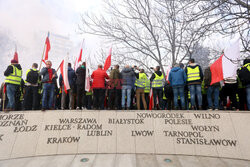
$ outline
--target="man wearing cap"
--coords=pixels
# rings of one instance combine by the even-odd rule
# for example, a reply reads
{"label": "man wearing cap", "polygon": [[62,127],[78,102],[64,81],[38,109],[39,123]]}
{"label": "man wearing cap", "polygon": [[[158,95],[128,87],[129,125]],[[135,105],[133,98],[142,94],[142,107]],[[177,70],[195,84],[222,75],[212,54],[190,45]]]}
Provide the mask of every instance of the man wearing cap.
{"label": "man wearing cap", "polygon": [[9,101],[5,111],[9,111],[14,110],[16,104],[15,97],[17,95],[20,88],[22,77],[22,69],[20,64],[18,64],[18,61],[14,59],[12,60],[11,61],[11,65],[8,66],[4,73],[4,76],[6,76],[5,82],[6,84],[7,96]]}

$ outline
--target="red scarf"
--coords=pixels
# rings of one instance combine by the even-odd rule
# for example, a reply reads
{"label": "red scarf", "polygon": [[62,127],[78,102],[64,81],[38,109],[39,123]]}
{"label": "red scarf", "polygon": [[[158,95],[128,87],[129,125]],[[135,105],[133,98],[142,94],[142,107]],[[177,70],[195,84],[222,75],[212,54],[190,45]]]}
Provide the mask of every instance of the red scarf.
{"label": "red scarf", "polygon": [[49,78],[49,82],[51,83],[52,82],[52,78],[53,74],[51,67],[49,70],[48,68]]}

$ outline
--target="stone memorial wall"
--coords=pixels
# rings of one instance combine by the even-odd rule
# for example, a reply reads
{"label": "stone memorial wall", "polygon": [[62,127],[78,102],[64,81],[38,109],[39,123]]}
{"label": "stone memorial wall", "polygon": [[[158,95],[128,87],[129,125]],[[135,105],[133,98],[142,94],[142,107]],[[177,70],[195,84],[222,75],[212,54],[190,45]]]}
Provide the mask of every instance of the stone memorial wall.
{"label": "stone memorial wall", "polygon": [[245,159],[250,160],[250,112],[196,111],[93,111],[89,110],[83,111],[43,111],[26,111],[20,112],[0,113],[0,159],[7,159],[32,156],[49,155],[91,153],[134,153],[167,154],[197,155],[228,158]]}

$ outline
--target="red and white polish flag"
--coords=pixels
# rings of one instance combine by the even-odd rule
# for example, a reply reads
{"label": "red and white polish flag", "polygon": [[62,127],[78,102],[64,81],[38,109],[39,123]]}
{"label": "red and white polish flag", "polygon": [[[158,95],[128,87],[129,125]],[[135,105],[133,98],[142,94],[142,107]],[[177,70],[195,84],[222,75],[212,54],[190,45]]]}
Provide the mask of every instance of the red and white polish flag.
{"label": "red and white polish flag", "polygon": [[105,61],[104,66],[104,71],[107,71],[111,65],[111,60],[112,48],[110,48],[109,54]]}
{"label": "red and white polish flag", "polygon": [[238,36],[236,39],[230,41],[230,43],[226,49],[224,50],[224,54],[221,55],[220,58],[215,61],[210,67],[211,72],[212,76],[212,80],[210,84],[211,85],[224,79],[231,77],[236,78],[237,74],[238,60],[240,56],[239,40],[240,40]]}
{"label": "red and white polish flag", "polygon": [[45,46],[46,47],[45,50],[45,55],[43,60],[44,64],[48,59],[48,54],[51,48],[49,37],[49,33],[48,31],[48,36],[46,37]]}
{"label": "red and white polish flag", "polygon": [[79,66],[80,61],[81,63],[82,57],[82,47],[80,51],[79,57],[76,57],[75,63],[74,66],[74,70],[76,70]]}
{"label": "red and white polish flag", "polygon": [[66,91],[70,89],[70,87],[68,77],[68,56],[66,56],[63,61],[62,61],[60,65],[60,70],[63,78],[64,90],[66,94],[68,92]]}

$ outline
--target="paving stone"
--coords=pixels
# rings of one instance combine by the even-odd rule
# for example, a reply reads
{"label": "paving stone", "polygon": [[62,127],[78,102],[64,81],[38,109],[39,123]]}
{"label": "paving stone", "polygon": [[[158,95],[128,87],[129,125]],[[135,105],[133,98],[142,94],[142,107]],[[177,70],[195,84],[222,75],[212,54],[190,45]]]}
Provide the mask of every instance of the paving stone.
{"label": "paving stone", "polygon": [[[81,138],[79,143],[78,144],[78,153],[97,153],[98,151],[98,137],[96,136],[88,136],[88,131],[90,130],[90,131],[94,129],[89,129],[88,130],[87,124],[91,125],[95,125],[95,127],[97,127],[96,125],[100,126],[99,119],[99,113],[98,111],[92,112],[94,111],[85,111],[83,112],[82,113],[81,118],[88,120],[89,120],[89,123],[80,124],[81,129],[79,131],[79,135]],[[85,129],[84,127],[85,125]]]}
{"label": "paving stone", "polygon": [[117,148],[116,152],[119,153],[135,153],[135,147],[136,149],[135,141],[135,137],[132,136],[132,132],[133,130],[134,132],[136,124],[132,124],[132,120],[130,124],[129,122],[128,124],[128,120],[133,119],[135,119],[135,113],[133,112],[122,111],[118,111],[117,114],[117,120],[124,123],[125,121],[122,120],[126,119],[127,124],[115,124],[113,125],[117,127]]}

